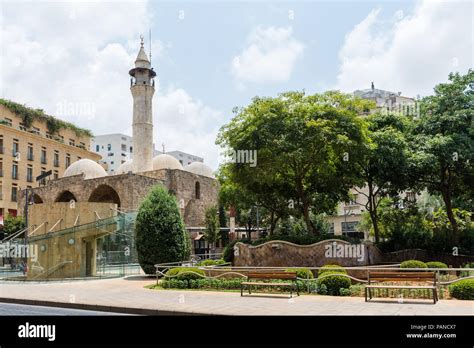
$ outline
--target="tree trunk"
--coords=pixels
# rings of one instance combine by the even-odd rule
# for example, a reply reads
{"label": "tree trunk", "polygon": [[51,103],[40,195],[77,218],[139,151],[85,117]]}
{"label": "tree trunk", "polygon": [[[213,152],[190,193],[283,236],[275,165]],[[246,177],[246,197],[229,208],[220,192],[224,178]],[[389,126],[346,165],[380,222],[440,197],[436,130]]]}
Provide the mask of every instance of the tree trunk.
{"label": "tree trunk", "polygon": [[370,181],[368,184],[369,192],[368,199],[369,203],[368,207],[369,213],[372,223],[374,230],[375,241],[377,245],[380,241],[380,232],[378,224],[378,218],[377,209],[376,198],[374,194],[374,190],[373,185]]}
{"label": "tree trunk", "polygon": [[459,240],[459,229],[453,211],[452,203],[451,198],[451,192],[449,188],[446,188],[441,190],[444,203],[445,203],[446,210],[448,219],[451,225],[453,234],[453,241],[455,246],[458,246]]}

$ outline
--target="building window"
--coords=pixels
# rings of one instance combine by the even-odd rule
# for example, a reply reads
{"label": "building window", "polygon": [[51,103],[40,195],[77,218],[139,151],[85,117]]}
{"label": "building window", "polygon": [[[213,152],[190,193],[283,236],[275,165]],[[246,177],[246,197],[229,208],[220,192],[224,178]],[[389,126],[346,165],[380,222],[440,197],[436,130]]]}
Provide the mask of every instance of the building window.
{"label": "building window", "polygon": [[19,145],[18,140],[14,140],[13,145],[12,154],[15,158],[16,157],[19,155]]}
{"label": "building window", "polygon": [[17,198],[18,188],[16,186],[12,186],[11,195],[11,201],[16,202],[17,202]]}
{"label": "building window", "polygon": [[68,168],[70,166],[71,162],[70,154],[66,154],[65,164],[65,168]]}
{"label": "building window", "polygon": [[3,177],[3,160],[2,162],[0,158],[0,177]]}
{"label": "building window", "polygon": [[34,160],[33,147],[33,145],[32,144],[28,144],[27,155],[27,159],[31,161]]}
{"label": "building window", "polygon": [[19,125],[19,129],[23,131],[26,131],[27,129],[24,124],[25,123],[20,122]]}
{"label": "building window", "polygon": [[134,147],[130,146],[130,151],[128,152],[132,153],[133,152],[133,148]]}
{"label": "building window", "polygon": [[56,151],[54,153],[54,165],[55,167],[59,167],[59,153],[60,152]]}
{"label": "building window", "polygon": [[113,165],[114,163],[114,161],[111,161],[110,164]]}
{"label": "building window", "polygon": [[27,171],[27,181],[29,182],[33,182],[33,170],[31,166],[28,166]]}
{"label": "building window", "polygon": [[357,232],[357,228],[358,222],[342,222],[341,225],[342,233],[344,234],[353,232]]}
{"label": "building window", "polygon": [[329,225],[329,229],[328,234],[334,234],[334,223],[330,223]]}
{"label": "building window", "polygon": [[4,154],[4,149],[3,136],[0,136],[0,154]]}
{"label": "building window", "polygon": [[8,118],[5,118],[4,120],[6,124],[7,125],[11,127],[12,127],[12,120]]}
{"label": "building window", "polygon": [[100,145],[96,145],[96,152],[99,152],[100,150]]}
{"label": "building window", "polygon": [[108,144],[107,146],[107,150],[110,151],[111,151],[112,147],[111,144]]}
{"label": "building window", "polygon": [[197,182],[195,184],[195,199],[200,199],[200,184],[201,183]]}
{"label": "building window", "polygon": [[41,153],[41,163],[43,164],[47,164],[47,156],[46,149],[44,148],[42,148]]}
{"label": "building window", "polygon": [[46,138],[51,139],[53,138],[52,134],[50,132],[46,132]]}
{"label": "building window", "polygon": [[123,151],[127,151],[127,145],[126,144],[122,144],[121,146],[121,150]]}
{"label": "building window", "polygon": [[54,176],[54,180],[57,180],[59,176],[58,175],[58,171],[55,170],[53,176],[54,174],[53,178]]}
{"label": "building window", "polygon": [[75,140],[73,139],[69,139],[69,145],[71,146],[75,146]]}
{"label": "building window", "polygon": [[350,201],[346,203],[346,206],[357,205],[358,195],[356,194],[352,194],[349,200]]}
{"label": "building window", "polygon": [[13,163],[12,168],[12,178],[14,179],[18,179],[18,165],[15,163]]}

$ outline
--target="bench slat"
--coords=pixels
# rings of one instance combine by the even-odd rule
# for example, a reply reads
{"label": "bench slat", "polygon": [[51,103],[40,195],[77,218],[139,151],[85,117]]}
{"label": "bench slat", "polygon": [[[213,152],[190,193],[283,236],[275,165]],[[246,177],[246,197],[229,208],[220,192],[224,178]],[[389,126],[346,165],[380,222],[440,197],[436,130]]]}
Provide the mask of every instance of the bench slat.
{"label": "bench slat", "polygon": [[265,286],[293,286],[293,284],[291,283],[273,283],[255,282],[243,282],[240,284],[247,285]]}
{"label": "bench slat", "polygon": [[389,288],[398,289],[436,289],[436,287],[434,286],[386,286],[380,285],[382,286],[374,285],[366,285],[367,288],[375,288],[384,289],[386,288],[391,289]]}

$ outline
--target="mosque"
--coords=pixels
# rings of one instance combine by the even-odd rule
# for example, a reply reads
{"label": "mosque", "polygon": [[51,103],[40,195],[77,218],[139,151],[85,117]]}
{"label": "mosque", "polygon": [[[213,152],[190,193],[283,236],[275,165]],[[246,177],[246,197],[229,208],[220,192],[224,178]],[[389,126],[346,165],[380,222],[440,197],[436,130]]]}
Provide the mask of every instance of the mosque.
{"label": "mosque", "polygon": [[[153,129],[152,100],[155,90],[155,72],[145,52],[142,37],[141,46],[133,68],[128,72],[132,79],[130,88],[133,99],[133,140],[134,158],[122,164],[114,175],[109,175],[101,165],[89,159],[81,159],[71,164],[65,171],[62,178],[49,181],[46,185],[21,191],[19,206],[20,214],[24,214],[24,209],[28,206],[28,237],[31,243],[37,243],[42,251],[51,250],[53,253],[40,253],[40,272],[32,273],[33,277],[45,278],[54,273],[55,277],[76,276],[90,276],[96,273],[96,258],[101,248],[99,240],[105,235],[113,233],[114,229],[84,228],[82,234],[77,233],[81,226],[117,218],[120,214],[126,214],[137,211],[141,202],[154,186],[161,185],[177,198],[180,211],[188,231],[200,231],[205,223],[205,212],[209,207],[218,205],[218,184],[210,167],[200,162],[191,163],[184,169],[177,159],[164,153],[153,158]],[[201,239],[202,234],[191,232],[190,239]],[[62,237],[65,233],[70,237],[66,240]]]}

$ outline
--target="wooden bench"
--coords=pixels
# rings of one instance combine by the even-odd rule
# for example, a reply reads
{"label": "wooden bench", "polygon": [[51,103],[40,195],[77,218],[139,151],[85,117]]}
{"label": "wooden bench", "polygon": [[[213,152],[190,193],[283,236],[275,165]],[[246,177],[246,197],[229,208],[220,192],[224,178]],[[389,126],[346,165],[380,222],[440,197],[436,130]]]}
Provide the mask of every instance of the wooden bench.
{"label": "wooden bench", "polygon": [[[295,289],[299,297],[299,293],[296,281],[297,279],[297,274],[293,272],[250,272],[247,276],[247,281],[241,283],[241,296],[243,296],[243,291],[246,286],[250,295],[251,293],[251,287],[254,286],[280,287],[286,287],[290,288],[290,297],[292,297],[293,291]],[[286,280],[286,282],[267,282],[251,281],[252,279],[257,280]]]}
{"label": "wooden bench", "polygon": [[[434,305],[438,301],[437,288],[437,276],[436,272],[413,272],[409,271],[399,272],[374,272],[368,271],[368,284],[365,288],[365,301],[368,301],[367,297],[369,296],[369,299],[372,299],[372,289],[428,289],[432,291],[433,295],[433,301]],[[430,285],[371,285],[372,281],[379,282],[410,282],[415,281],[433,283]]]}

